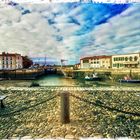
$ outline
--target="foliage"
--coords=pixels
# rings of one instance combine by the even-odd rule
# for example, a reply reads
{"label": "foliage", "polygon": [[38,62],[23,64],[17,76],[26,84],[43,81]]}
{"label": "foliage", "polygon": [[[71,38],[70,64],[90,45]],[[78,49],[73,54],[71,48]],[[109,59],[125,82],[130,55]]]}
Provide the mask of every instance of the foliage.
{"label": "foliage", "polygon": [[29,68],[32,64],[33,66],[33,61],[27,56],[23,56],[23,68]]}

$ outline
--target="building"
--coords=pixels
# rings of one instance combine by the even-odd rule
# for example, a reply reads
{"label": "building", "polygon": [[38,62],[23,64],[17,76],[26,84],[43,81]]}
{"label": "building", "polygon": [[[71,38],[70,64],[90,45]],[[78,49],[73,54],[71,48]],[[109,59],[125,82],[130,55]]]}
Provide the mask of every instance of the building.
{"label": "building", "polygon": [[114,55],[112,57],[112,68],[136,68],[140,67],[140,53],[131,53],[133,54],[128,54]]}
{"label": "building", "polygon": [[83,68],[110,68],[111,66],[111,56],[101,55],[103,56],[99,56],[85,57],[80,59],[80,67]]}
{"label": "building", "polygon": [[4,53],[0,54],[0,70],[8,70],[19,69],[23,68],[23,59],[21,55],[16,53],[14,54],[7,53],[3,52]]}
{"label": "building", "polygon": [[80,63],[74,65],[74,69],[80,69]]}

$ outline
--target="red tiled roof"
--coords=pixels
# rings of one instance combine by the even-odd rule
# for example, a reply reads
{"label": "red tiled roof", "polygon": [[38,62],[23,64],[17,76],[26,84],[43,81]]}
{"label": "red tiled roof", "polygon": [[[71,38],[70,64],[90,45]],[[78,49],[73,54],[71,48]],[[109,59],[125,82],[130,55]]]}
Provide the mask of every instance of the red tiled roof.
{"label": "red tiled roof", "polygon": [[87,59],[100,59],[107,58],[111,58],[111,56],[101,55],[103,56],[94,56],[81,58],[80,60]]}

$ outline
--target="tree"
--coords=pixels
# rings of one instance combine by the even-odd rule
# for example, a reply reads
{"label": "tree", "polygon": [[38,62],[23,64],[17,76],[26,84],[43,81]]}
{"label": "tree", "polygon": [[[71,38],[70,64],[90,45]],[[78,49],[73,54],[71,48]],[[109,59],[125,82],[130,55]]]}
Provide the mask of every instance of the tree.
{"label": "tree", "polygon": [[27,56],[22,56],[23,58],[23,68],[29,68],[32,64],[33,66],[33,61]]}

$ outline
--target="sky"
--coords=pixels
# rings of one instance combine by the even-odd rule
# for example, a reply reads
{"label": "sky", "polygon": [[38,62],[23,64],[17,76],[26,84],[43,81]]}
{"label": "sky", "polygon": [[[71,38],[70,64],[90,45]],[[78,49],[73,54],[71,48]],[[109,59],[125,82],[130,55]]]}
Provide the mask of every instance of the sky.
{"label": "sky", "polygon": [[35,4],[20,4],[12,3],[0,5],[0,52],[19,53],[23,55],[27,55],[37,61],[42,60],[46,57],[46,61],[48,62],[54,63],[58,62],[62,59],[68,60],[67,63],[72,64],[79,62],[80,58],[88,56],[101,55],[107,55],[120,54],[140,52],[140,4],[108,4],[82,3],[78,2],[76,3],[57,3]]}

